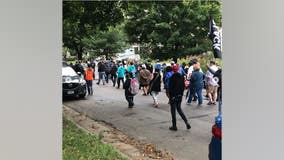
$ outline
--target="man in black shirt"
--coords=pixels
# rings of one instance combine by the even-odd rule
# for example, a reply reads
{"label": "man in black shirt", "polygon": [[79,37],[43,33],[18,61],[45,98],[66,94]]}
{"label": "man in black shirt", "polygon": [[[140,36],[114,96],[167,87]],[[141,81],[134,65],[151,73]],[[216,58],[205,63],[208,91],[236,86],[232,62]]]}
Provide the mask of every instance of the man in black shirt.
{"label": "man in black shirt", "polygon": [[105,68],[105,63],[102,61],[98,63],[99,80],[97,81],[99,82],[95,83],[99,85],[101,80],[103,81],[103,85],[105,85],[105,70],[106,66]]}

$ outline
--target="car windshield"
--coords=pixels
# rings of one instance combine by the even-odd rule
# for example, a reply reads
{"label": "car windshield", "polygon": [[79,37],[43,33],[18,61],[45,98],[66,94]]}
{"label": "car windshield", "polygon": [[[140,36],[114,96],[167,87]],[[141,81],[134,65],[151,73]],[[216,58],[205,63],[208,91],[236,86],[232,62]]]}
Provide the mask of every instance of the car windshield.
{"label": "car windshield", "polygon": [[69,76],[73,77],[74,76],[78,76],[76,72],[70,67],[63,67],[62,70],[62,76]]}

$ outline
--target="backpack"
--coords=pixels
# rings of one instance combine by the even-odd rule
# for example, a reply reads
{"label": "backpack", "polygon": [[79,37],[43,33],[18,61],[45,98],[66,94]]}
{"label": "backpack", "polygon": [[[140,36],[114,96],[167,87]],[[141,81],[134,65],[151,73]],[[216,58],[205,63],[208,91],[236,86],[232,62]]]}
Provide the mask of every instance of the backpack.
{"label": "backpack", "polygon": [[131,79],[129,90],[131,94],[135,95],[138,94],[139,90],[139,84],[137,80],[135,79]]}

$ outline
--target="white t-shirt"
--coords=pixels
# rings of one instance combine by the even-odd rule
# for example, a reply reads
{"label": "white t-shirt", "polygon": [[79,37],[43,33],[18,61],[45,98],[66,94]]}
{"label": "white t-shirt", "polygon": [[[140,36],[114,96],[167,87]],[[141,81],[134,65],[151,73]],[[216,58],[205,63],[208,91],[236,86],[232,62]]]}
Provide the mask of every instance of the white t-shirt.
{"label": "white t-shirt", "polygon": [[[206,76],[205,74],[207,81],[207,83],[212,86],[218,86],[218,84],[213,77],[214,76],[209,70],[206,72]],[[210,69],[214,71],[215,73],[218,69],[219,68],[215,65],[211,65],[213,66],[210,66]]]}
{"label": "white t-shirt", "polygon": [[[189,79],[189,75],[192,74],[193,70],[193,65],[189,67],[188,70],[187,76]],[[204,72],[202,70],[201,67],[199,71],[202,73]]]}

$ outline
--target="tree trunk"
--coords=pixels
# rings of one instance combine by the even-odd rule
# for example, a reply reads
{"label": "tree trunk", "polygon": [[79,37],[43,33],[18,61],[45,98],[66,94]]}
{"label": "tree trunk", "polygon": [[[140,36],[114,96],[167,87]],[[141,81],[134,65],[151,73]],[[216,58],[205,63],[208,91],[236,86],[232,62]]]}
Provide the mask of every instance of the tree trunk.
{"label": "tree trunk", "polygon": [[78,47],[76,50],[78,56],[78,60],[82,60],[82,47]]}
{"label": "tree trunk", "polygon": [[106,54],[106,60],[110,59],[109,58],[109,52],[108,51],[104,54]]}

